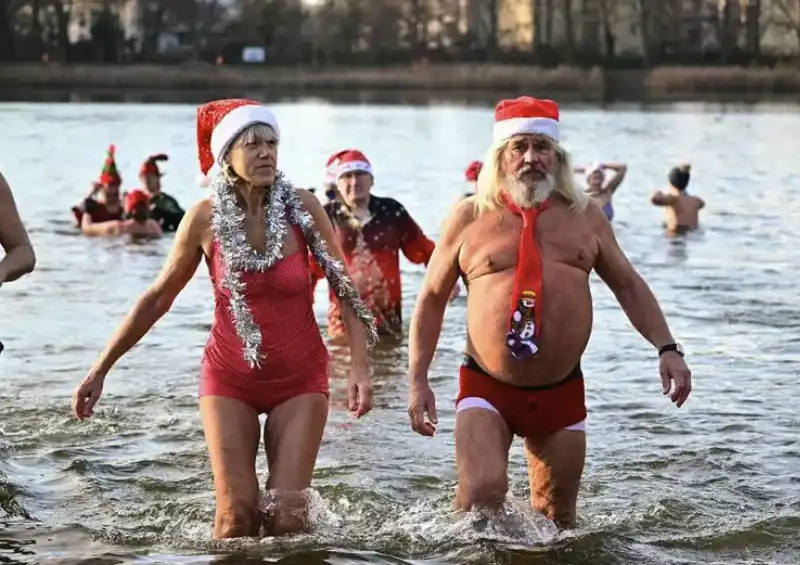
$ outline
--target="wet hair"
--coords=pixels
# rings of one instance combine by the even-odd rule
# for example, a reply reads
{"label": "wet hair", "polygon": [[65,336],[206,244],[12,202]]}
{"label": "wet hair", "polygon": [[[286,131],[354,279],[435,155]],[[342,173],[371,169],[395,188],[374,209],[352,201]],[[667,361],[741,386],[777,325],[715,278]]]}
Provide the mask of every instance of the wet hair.
{"label": "wet hair", "polygon": [[668,180],[671,185],[681,191],[684,191],[688,185],[690,180],[690,165],[680,165],[682,166],[675,167],[670,170],[668,174]]}
{"label": "wet hair", "polygon": [[[484,165],[478,176],[475,195],[475,205],[477,213],[481,213],[502,207],[501,197],[504,181],[504,175],[501,171],[503,153],[511,139],[493,144],[487,151],[484,161]],[[554,193],[558,194],[568,203],[571,210],[576,213],[585,211],[590,200],[584,192],[576,187],[570,155],[564,148],[554,142],[558,165],[558,169],[555,173],[555,182]]]}

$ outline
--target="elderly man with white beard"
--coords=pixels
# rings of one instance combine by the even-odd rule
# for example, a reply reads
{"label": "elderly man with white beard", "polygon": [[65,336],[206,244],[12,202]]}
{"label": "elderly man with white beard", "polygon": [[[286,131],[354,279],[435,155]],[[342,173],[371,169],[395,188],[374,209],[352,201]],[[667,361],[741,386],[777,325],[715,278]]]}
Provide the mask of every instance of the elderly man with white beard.
{"label": "elderly man with white beard", "polygon": [[658,357],[662,391],[680,408],[691,392],[691,376],[680,345],[673,338],[655,296],[620,248],[604,212],[575,186],[569,155],[559,144],[559,109],[553,101],[522,97],[501,102],[496,106],[493,141],[478,179],[477,194],[460,202],[451,212],[427,269],[410,328],[409,377],[409,415],[414,432],[432,437],[437,425],[435,398],[427,379],[451,289],[460,276],[468,287],[467,334],[464,360],[460,368],[455,431],[458,488],[454,506],[461,510],[502,508],[508,489],[508,454],[514,435],[524,438],[533,507],[564,528],[575,525],[576,503],[586,453],[584,380],[580,362],[591,333],[593,310],[588,277],[593,269],[610,288],[633,326],[654,347],[654,359]]}

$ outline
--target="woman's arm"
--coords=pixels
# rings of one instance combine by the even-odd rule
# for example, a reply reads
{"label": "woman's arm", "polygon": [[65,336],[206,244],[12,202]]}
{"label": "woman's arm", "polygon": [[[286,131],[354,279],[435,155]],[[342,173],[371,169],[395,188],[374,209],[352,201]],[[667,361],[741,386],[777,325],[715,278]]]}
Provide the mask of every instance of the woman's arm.
{"label": "woman's arm", "polygon": [[0,262],[0,284],[16,280],[22,276],[29,273],[34,269],[36,261],[35,253],[31,244],[26,230],[19,216],[13,195],[5,178],[0,173],[0,244],[7,254]]}
{"label": "woman's arm", "polygon": [[601,166],[607,170],[613,171],[616,174],[609,180],[604,188],[604,190],[614,194],[623,181],[627,173],[627,165],[620,163],[605,163]]}
{"label": "woman's arm", "polygon": [[[338,244],[332,224],[321,203],[315,196],[306,190],[298,189],[298,196],[308,212],[313,216],[315,227],[327,244],[328,251],[333,258],[342,263],[345,273],[349,275],[343,254]],[[367,367],[369,362],[367,330],[357,316],[355,312],[346,300],[340,300],[342,320],[345,327],[351,351],[352,365]]]}
{"label": "woman's arm", "polygon": [[105,376],[119,358],[133,347],[171,307],[173,301],[194,275],[203,255],[202,244],[204,235],[209,225],[210,204],[206,199],[192,207],[185,216],[176,233],[174,244],[166,261],[154,283],[142,294],[108,342],[104,350],[94,364],[91,372]]}

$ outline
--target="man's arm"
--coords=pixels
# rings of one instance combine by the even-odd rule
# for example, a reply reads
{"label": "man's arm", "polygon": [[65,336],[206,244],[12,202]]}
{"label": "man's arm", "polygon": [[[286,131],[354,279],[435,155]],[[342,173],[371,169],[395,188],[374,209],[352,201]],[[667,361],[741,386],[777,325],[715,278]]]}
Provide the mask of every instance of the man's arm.
{"label": "man's arm", "polygon": [[93,222],[90,214],[87,212],[83,214],[81,222],[81,230],[84,235],[91,236],[113,236],[121,234],[121,221],[115,220],[97,223]]}
{"label": "man's arm", "polygon": [[35,254],[26,230],[20,217],[10,188],[4,177],[0,173],[0,243],[6,254],[0,262],[0,285],[17,279],[33,270],[36,262]]}
{"label": "man's arm", "polygon": [[695,200],[697,207],[698,211],[704,208],[705,207],[705,203],[703,199],[695,196]]}
{"label": "man's arm", "polygon": [[458,203],[447,219],[441,236],[429,261],[410,325],[409,342],[409,373],[410,385],[427,384],[427,373],[433,358],[441,330],[444,314],[452,291],[460,275],[459,255],[466,229],[475,217],[473,198],[468,198]]}
{"label": "man's arm", "polygon": [[670,206],[675,204],[678,200],[677,196],[671,194],[667,194],[660,191],[656,191],[653,195],[651,199],[651,203],[657,206]]}
{"label": "man's arm", "polygon": [[647,284],[630,263],[619,246],[609,222],[599,210],[590,207],[590,218],[596,226],[599,245],[598,255],[594,267],[596,272],[612,291],[626,315],[636,330],[656,348],[672,343],[674,340],[656,298]]}
{"label": "man's arm", "polygon": [[435,243],[426,236],[420,227],[413,219],[405,208],[397,201],[397,219],[400,235],[400,244],[402,252],[409,261],[416,264],[428,264],[435,247]]}

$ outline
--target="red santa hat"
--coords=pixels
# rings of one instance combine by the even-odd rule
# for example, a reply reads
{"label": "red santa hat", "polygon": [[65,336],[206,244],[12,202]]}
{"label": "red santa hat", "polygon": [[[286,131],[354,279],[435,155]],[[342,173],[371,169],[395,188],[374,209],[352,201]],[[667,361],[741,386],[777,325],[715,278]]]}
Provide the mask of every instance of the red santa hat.
{"label": "red santa hat", "polygon": [[324,181],[323,181],[325,185],[336,184],[337,179],[336,174],[336,167],[338,163],[340,153],[333,154],[327,161],[325,167]]}
{"label": "red santa hat", "polygon": [[147,205],[150,200],[150,196],[143,191],[137,189],[126,194],[125,199],[125,211],[129,214],[133,212],[138,205]]}
{"label": "red santa hat", "polygon": [[158,163],[168,161],[168,156],[165,154],[157,154],[155,155],[151,155],[142,165],[139,172],[140,176],[145,175],[163,176],[158,166]]}
{"label": "red santa hat", "polygon": [[495,121],[493,127],[493,142],[499,143],[507,140],[516,135],[529,134],[537,134],[546,136],[557,142],[560,141],[559,114],[559,109],[557,104],[551,100],[523,96],[512,100],[503,100],[498,103],[495,109]]}
{"label": "red santa hat", "polygon": [[277,120],[274,114],[259,102],[247,99],[225,99],[207,103],[197,108],[197,136],[198,154],[201,171],[205,175],[204,184],[209,181],[208,174],[214,166],[220,166],[222,157],[226,154],[234,140],[248,127],[255,124],[265,124],[271,127],[279,139],[280,133]]}
{"label": "red santa hat", "polygon": [[477,181],[478,176],[484,164],[480,161],[472,161],[465,171],[465,180],[469,182],[473,182]]}
{"label": "red santa hat", "polygon": [[343,175],[352,172],[363,172],[372,175],[373,171],[370,163],[366,156],[360,151],[353,149],[349,149],[338,152],[329,159],[326,169],[326,178],[332,178],[334,183]]}

